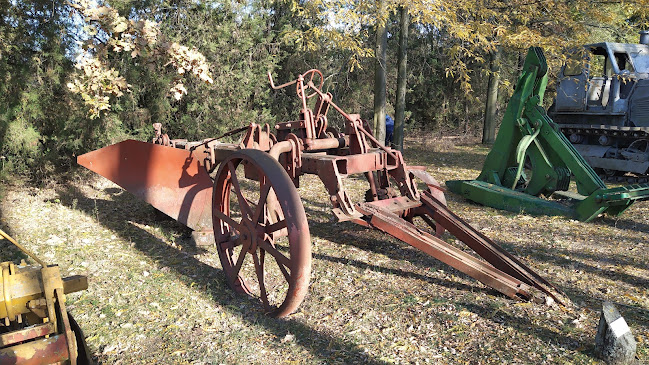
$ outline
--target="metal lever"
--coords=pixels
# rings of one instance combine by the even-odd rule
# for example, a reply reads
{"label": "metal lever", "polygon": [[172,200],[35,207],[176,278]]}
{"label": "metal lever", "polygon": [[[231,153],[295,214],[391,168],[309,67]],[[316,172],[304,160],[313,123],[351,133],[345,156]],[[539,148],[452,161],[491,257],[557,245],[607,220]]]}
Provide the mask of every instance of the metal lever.
{"label": "metal lever", "polygon": [[267,74],[271,87],[275,90],[281,89],[283,88],[294,84],[299,80],[295,80],[278,86],[275,86],[272,75],[270,71],[269,70]]}

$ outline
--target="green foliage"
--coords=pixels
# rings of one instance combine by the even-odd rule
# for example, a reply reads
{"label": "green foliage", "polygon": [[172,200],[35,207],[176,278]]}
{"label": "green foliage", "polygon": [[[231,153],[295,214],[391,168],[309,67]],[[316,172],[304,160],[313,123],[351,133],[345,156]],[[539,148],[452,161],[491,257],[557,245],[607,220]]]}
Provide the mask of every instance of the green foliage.
{"label": "green foliage", "polygon": [[24,168],[30,165],[40,155],[41,151],[39,140],[41,136],[35,128],[27,123],[21,117],[10,121],[8,124],[4,125],[5,129],[1,132],[5,136],[2,147],[2,152],[3,156],[10,156],[8,162],[10,166]]}
{"label": "green foliage", "polygon": [[[71,63],[65,55],[70,50],[70,40],[61,36],[70,25],[69,20],[63,13],[65,7],[49,1],[31,0],[33,1],[19,1],[14,5],[0,5],[0,66],[1,91],[3,96],[0,100],[0,150],[6,162],[3,167],[5,171],[23,173],[33,178],[40,179],[53,171],[56,166],[70,165],[69,153],[79,146],[79,136],[72,127],[77,127],[75,108],[63,83],[71,68]],[[68,152],[67,159],[62,156]]]}
{"label": "green foliage", "polygon": [[[364,119],[372,119],[375,25],[384,22],[388,27],[387,78],[387,113],[394,115],[398,21],[394,11],[401,2],[388,2],[389,10],[378,14],[373,2],[335,1],[251,0],[234,2],[214,0],[108,0],[101,2],[117,11],[101,10],[95,22],[103,21],[99,15],[118,21],[109,23],[114,33],[160,34],[171,43],[187,45],[179,54],[195,49],[204,55],[212,83],[208,85],[200,77],[182,77],[178,72],[193,73],[178,60],[149,62],[153,47],[128,48],[125,43],[113,42],[104,54],[88,48],[129,84],[118,93],[107,94],[101,118],[89,119],[86,104],[92,95],[73,94],[67,86],[75,80],[74,58],[81,49],[75,42],[88,40],[91,35],[79,27],[80,20],[69,16],[73,8],[63,2],[40,0],[21,0],[0,3],[0,146],[5,171],[16,171],[38,181],[75,165],[73,156],[127,138],[150,140],[154,121],[163,123],[166,133],[175,138],[199,139],[216,136],[251,122],[271,124],[297,119],[300,106],[293,90],[272,91],[265,74],[271,70],[276,82],[283,83],[312,68],[319,68],[325,76],[324,90],[332,93],[336,103],[349,113],[360,113]],[[409,1],[412,18],[409,43],[406,135],[415,131],[480,134],[488,75],[485,55],[497,44],[502,50],[500,105],[505,104],[518,73],[519,56],[530,45],[543,45],[555,71],[560,64],[562,50],[578,43],[598,41],[636,42],[638,29],[646,28],[647,18],[645,2],[603,3],[596,8],[581,0],[567,2],[529,1],[476,1],[461,0],[438,8],[425,1]],[[94,31],[92,41],[108,41],[108,32]],[[147,20],[157,22],[157,29],[143,30]],[[329,123],[341,128],[341,120],[332,115]],[[177,101],[174,93],[184,96]]]}
{"label": "green foliage", "polygon": [[[147,17],[159,20],[159,29],[169,41],[179,43],[201,51],[212,68],[211,76],[214,82],[207,86],[199,79],[185,79],[182,85],[187,93],[183,98],[169,98],[169,86],[178,76],[178,70],[171,67],[154,66],[129,55],[114,55],[111,59],[111,67],[119,72],[129,83],[129,93],[111,102],[113,110],[109,114],[121,121],[124,133],[139,135],[148,133],[150,138],[152,122],[162,122],[168,135],[181,138],[198,139],[220,134],[228,130],[254,121],[258,123],[274,122],[270,112],[269,90],[266,72],[274,68],[282,54],[277,40],[278,32],[268,32],[273,13],[255,3],[249,4],[225,3],[214,1],[197,2],[179,1],[173,3],[151,4]],[[123,1],[113,1],[120,14],[134,13],[125,10],[130,8],[137,12],[135,4]]]}

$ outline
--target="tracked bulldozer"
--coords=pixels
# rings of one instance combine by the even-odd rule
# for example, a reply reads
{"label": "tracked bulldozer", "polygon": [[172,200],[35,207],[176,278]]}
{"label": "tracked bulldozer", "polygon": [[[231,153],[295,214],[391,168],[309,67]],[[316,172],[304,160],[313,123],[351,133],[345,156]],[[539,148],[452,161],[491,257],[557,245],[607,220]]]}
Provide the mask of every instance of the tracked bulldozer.
{"label": "tracked bulldozer", "polygon": [[616,181],[647,183],[649,171],[649,31],[642,31],[639,44],[615,43],[605,42],[586,45],[581,49],[573,51],[565,64],[560,70],[556,97],[548,112],[549,116],[589,164],[601,177]]}

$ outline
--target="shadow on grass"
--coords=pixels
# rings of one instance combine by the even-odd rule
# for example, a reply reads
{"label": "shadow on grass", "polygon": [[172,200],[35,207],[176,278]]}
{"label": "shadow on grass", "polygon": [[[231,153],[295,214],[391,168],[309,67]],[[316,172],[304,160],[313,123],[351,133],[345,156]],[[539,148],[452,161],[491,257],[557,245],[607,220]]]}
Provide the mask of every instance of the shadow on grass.
{"label": "shadow on grass", "polygon": [[[631,258],[622,258],[617,255],[609,258],[574,250],[551,247],[543,247],[537,246],[534,250],[533,256],[544,262],[551,263],[558,267],[569,268],[579,274],[579,272],[586,272],[593,276],[599,276],[611,280],[623,282],[640,290],[649,287],[649,279],[642,277],[595,266],[584,261],[588,260],[598,262],[607,259],[613,264],[619,264],[632,265]],[[577,288],[570,289],[572,295],[589,296]]]}
{"label": "shadow on grass", "polygon": [[434,166],[438,167],[442,166],[450,168],[457,168],[475,170],[479,173],[482,169],[486,154],[476,152],[460,151],[449,151],[437,152],[426,148],[422,147],[411,147],[406,150],[404,154],[404,159],[408,165],[422,165],[427,167]]}
{"label": "shadow on grass", "polygon": [[[23,259],[27,260],[28,256],[23,252],[16,246],[7,239],[0,239],[0,262],[10,261],[14,263],[19,263]],[[6,234],[15,239],[11,229],[4,224],[5,223],[0,223],[0,227]],[[2,212],[0,210],[0,220],[2,216]]]}
{"label": "shadow on grass", "polygon": [[[28,256],[16,246],[8,240],[0,237],[0,262],[10,261],[16,263],[20,262],[23,259],[27,259]],[[6,225],[5,221],[2,207],[0,205],[0,228],[8,235],[15,240],[15,238],[12,229]],[[22,242],[16,241],[20,244]]]}
{"label": "shadow on grass", "polygon": [[[624,230],[640,232],[649,232],[649,225],[644,223],[640,223],[635,221],[624,218],[624,212],[621,218],[611,217],[604,216],[600,221],[595,223],[596,224],[606,225],[609,226]],[[645,202],[641,202],[644,204],[649,204]]]}
{"label": "shadow on grass", "polygon": [[[486,320],[491,321],[496,320],[506,326],[514,329],[515,333],[526,333],[536,337],[546,342],[557,345],[572,350],[578,350],[582,345],[577,338],[565,334],[559,333],[555,330],[550,329],[545,325],[553,322],[549,320],[544,323],[533,323],[529,318],[521,316],[516,316],[502,311],[494,312],[494,309],[477,304],[474,302],[457,302],[469,311],[476,314]],[[580,353],[590,357],[594,357],[593,346],[584,346]]]}
{"label": "shadow on grass", "polygon": [[[178,273],[181,280],[187,285],[199,285],[212,299],[234,314],[254,325],[262,325],[278,338],[283,338],[288,331],[295,336],[295,342],[316,356],[337,362],[352,363],[383,364],[384,362],[374,358],[356,345],[345,340],[316,330],[296,320],[271,318],[263,314],[261,304],[253,303],[246,297],[237,295],[228,287],[222,270],[203,263],[191,256],[197,252],[176,250],[149,233],[129,223],[131,221],[143,224],[156,224],[153,220],[146,217],[154,211],[145,203],[134,203],[135,199],[130,193],[124,192],[117,194],[113,193],[113,200],[96,200],[86,196],[76,188],[70,186],[57,192],[62,204],[97,218],[104,226],[125,239],[133,242],[135,248],[155,260],[159,265],[170,268]],[[164,229],[168,231],[183,229],[183,226],[175,222],[170,222]]]}
{"label": "shadow on grass", "polygon": [[[633,264],[628,257],[617,255],[605,257],[573,250],[538,245],[531,247],[527,247],[525,256],[534,257],[536,261],[549,263],[556,267],[567,268],[564,276],[585,274],[589,277],[599,276],[613,281],[625,283],[636,288],[640,291],[649,286],[649,279],[625,273],[594,266],[585,262],[587,260],[597,262],[607,260],[612,263],[621,263],[629,265]],[[608,287],[590,287],[591,291],[577,283],[572,282],[564,277],[560,285],[555,278],[550,278],[552,283],[558,287],[571,301],[579,307],[584,307],[599,313],[602,301],[609,301],[624,308],[624,315],[630,323],[646,323],[646,319],[649,312],[649,308],[641,306],[639,302],[634,305],[620,303],[621,298],[606,294]],[[581,351],[584,355],[592,356],[592,346],[585,351]],[[539,338],[543,338],[545,330],[541,328]],[[523,329],[528,324],[520,324]]]}
{"label": "shadow on grass", "polygon": [[[340,264],[353,266],[362,270],[369,270],[382,273],[385,273],[405,278],[411,278],[430,283],[435,285],[444,286],[448,288],[470,292],[482,290],[483,289],[476,286],[472,286],[460,283],[454,283],[444,280],[419,274],[398,269],[384,267],[367,263],[357,260],[337,257],[317,253],[313,254],[314,258]],[[489,288],[487,290],[489,295],[499,295],[499,292]]]}

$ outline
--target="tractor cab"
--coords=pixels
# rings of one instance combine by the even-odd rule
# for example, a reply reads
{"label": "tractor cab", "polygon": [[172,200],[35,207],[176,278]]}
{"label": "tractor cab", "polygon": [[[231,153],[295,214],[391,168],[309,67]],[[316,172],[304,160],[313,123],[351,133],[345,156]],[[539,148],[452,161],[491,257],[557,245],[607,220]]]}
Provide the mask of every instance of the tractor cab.
{"label": "tractor cab", "polygon": [[[627,44],[603,42],[584,46],[584,48],[574,52],[570,55],[560,72],[555,105],[555,113],[577,113],[574,117],[579,120],[581,115],[587,114],[594,115],[607,115],[611,119],[606,123],[601,124],[624,126],[624,117],[628,109],[628,99],[638,79],[647,79],[649,70],[649,46],[642,44]],[[577,119],[572,123],[580,123]]]}
{"label": "tractor cab", "polygon": [[645,181],[649,178],[649,31],[642,31],[639,44],[611,43],[607,42],[590,44],[570,54],[559,74],[556,99],[548,114],[588,163],[606,178],[626,179],[623,175],[630,172],[638,182]]}

